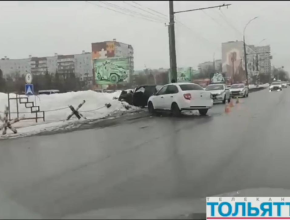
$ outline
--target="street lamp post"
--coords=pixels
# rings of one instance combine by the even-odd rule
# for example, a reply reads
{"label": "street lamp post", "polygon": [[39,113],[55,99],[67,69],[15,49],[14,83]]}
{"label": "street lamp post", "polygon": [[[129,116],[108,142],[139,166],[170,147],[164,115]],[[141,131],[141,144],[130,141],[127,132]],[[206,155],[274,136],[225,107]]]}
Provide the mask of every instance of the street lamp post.
{"label": "street lamp post", "polygon": [[213,69],[215,73],[215,51],[213,54]]}
{"label": "street lamp post", "polygon": [[246,75],[246,83],[248,86],[248,76],[247,61],[246,47],[245,38],[245,31],[247,27],[250,23],[252,21],[258,18],[259,17],[254,17],[256,18],[251,19],[246,25],[244,28],[243,32],[243,36],[244,50],[245,67]]}
{"label": "street lamp post", "polygon": [[259,44],[266,40],[267,39],[264,39],[262,40],[257,44]]}

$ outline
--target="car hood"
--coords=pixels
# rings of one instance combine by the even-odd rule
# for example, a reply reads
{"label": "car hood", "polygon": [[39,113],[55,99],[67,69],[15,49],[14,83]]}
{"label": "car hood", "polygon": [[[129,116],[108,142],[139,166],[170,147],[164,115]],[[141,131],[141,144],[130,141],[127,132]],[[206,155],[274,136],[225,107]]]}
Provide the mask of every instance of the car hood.
{"label": "car hood", "polygon": [[243,91],[244,88],[231,88],[230,90],[231,92],[234,91]]}
{"label": "car hood", "polygon": [[281,87],[283,85],[281,84],[279,85],[270,85],[270,87]]}
{"label": "car hood", "polygon": [[225,91],[223,90],[214,90],[210,91],[206,91],[209,92],[212,94],[219,94]]}
{"label": "car hood", "polygon": [[[206,198],[194,199],[187,198],[189,199],[183,199],[161,200],[156,202],[152,202],[129,206],[94,210],[85,213],[74,215],[69,215],[62,218],[63,219],[126,219],[193,219],[205,219],[206,205]],[[290,190],[278,188],[253,188],[251,189],[239,190],[231,192],[214,195],[209,195],[209,197],[264,197],[262,196],[271,197],[290,197]]]}

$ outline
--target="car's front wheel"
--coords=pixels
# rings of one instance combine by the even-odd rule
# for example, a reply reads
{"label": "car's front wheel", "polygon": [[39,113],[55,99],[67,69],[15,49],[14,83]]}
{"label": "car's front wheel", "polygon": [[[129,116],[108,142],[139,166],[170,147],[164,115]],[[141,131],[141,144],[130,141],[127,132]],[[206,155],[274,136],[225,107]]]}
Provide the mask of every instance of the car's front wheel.
{"label": "car's front wheel", "polygon": [[155,113],[155,110],[153,105],[152,102],[149,102],[148,105],[148,112],[152,115],[156,114]]}
{"label": "car's front wheel", "polygon": [[205,116],[207,114],[208,110],[209,109],[202,109],[200,110],[199,111],[200,115]]}

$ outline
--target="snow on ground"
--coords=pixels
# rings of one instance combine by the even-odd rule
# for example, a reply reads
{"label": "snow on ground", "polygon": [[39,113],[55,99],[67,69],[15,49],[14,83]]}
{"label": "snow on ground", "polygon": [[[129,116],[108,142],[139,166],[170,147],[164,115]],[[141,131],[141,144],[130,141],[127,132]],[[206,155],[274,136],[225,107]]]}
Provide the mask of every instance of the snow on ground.
{"label": "snow on ground", "polygon": [[[40,106],[40,110],[45,112],[45,123],[41,118],[37,124],[34,120],[22,120],[12,125],[18,130],[18,134],[14,135],[9,129],[7,132],[7,136],[11,137],[28,136],[26,135],[36,134],[44,131],[53,130],[59,127],[73,125],[79,120],[74,116],[68,121],[65,119],[72,113],[68,106],[71,105],[75,108],[84,100],[87,102],[80,108],[80,113],[88,119],[86,120],[103,118],[107,116],[118,112],[139,110],[139,108],[132,106],[128,111],[125,107],[126,103],[121,102],[116,99],[112,99],[115,97],[119,97],[121,91],[117,91],[113,93],[100,93],[92,91],[80,91],[78,92],[72,92],[60,94],[47,95],[31,96],[29,97],[29,101],[35,103],[35,105]],[[30,113],[30,108],[25,108],[25,104],[19,104],[19,117],[22,118],[35,117],[35,113]],[[3,116],[4,108],[8,105],[7,94],[0,93],[0,115]],[[12,113],[11,118],[13,119],[17,117],[16,112],[16,100],[11,100],[10,108]],[[104,104],[111,103],[111,107],[107,108]],[[10,94],[13,98],[16,94]],[[84,118],[79,121],[86,121]],[[0,140],[1,136],[2,132],[0,132]]]}
{"label": "snow on ground", "polygon": [[269,83],[265,83],[267,84],[256,85],[252,84],[249,84],[249,89],[260,88],[267,88],[269,85]]}

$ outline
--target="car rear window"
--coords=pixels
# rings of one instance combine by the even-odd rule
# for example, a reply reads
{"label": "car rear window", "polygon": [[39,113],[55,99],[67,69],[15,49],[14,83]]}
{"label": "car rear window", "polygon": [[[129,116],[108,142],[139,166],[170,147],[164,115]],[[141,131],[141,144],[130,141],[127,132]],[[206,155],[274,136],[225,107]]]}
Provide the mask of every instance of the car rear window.
{"label": "car rear window", "polygon": [[183,84],[179,85],[182,91],[197,90],[202,90],[204,89],[200,86],[196,84]]}

